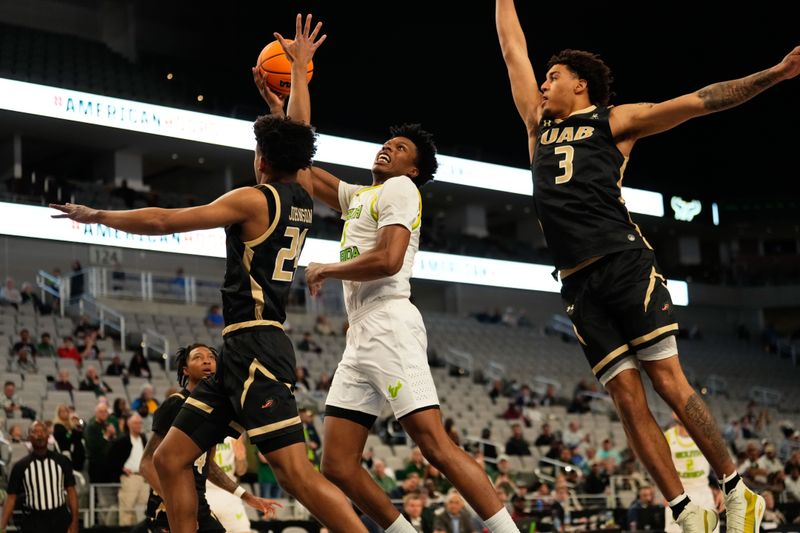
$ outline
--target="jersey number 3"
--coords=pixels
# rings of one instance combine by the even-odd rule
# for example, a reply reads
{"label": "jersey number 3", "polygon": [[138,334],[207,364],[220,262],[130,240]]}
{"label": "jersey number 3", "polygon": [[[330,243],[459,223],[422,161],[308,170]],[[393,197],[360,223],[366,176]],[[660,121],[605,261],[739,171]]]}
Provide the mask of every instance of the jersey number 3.
{"label": "jersey number 3", "polygon": [[573,170],[573,164],[572,164],[574,153],[574,147],[567,145],[559,146],[554,149],[555,155],[564,155],[564,159],[559,162],[559,167],[564,169],[564,173],[555,177],[555,184],[563,184],[568,182],[572,178]]}
{"label": "jersey number 3", "polygon": [[[280,249],[276,258],[272,279],[278,281],[291,282],[299,260],[299,257],[308,229],[300,230],[300,228],[290,226],[286,228],[284,236],[291,238],[291,243],[289,247]],[[286,260],[295,261],[291,271],[284,270]]]}

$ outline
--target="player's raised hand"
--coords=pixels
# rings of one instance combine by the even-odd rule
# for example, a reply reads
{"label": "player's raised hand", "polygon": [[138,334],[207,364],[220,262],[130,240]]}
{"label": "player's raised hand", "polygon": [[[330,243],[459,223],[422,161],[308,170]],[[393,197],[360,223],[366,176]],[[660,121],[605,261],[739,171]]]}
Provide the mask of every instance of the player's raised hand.
{"label": "player's raised hand", "polygon": [[51,215],[51,218],[59,219],[60,218],[68,218],[83,223],[92,223],[97,221],[99,211],[82,205],[67,203],[65,204],[49,204],[49,207],[62,212],[64,214]]}
{"label": "player's raised hand", "polygon": [[245,493],[243,496],[242,501],[251,507],[263,513],[263,518],[266,520],[273,518],[277,515],[278,508],[283,508],[281,504],[274,500],[257,497],[249,493]]}
{"label": "player's raised hand", "polygon": [[786,80],[794,78],[800,74],[800,46],[797,46],[776,66],[781,73],[782,79]]}
{"label": "player's raised hand", "polygon": [[258,67],[253,67],[252,70],[254,81],[258,89],[260,94],[269,107],[271,114],[283,116],[284,114],[284,103],[285,105],[287,95],[280,94],[273,91],[269,88],[266,82],[266,79],[261,71]]}
{"label": "player's raised hand", "polygon": [[305,24],[303,24],[302,15],[298,14],[296,18],[296,33],[294,39],[290,44],[280,33],[275,32],[274,36],[280,43],[288,59],[293,62],[297,62],[301,65],[307,65],[311,60],[316,50],[326,39],[328,35],[324,34],[317,39],[323,23],[318,22],[312,32],[311,28],[312,14],[306,16]]}

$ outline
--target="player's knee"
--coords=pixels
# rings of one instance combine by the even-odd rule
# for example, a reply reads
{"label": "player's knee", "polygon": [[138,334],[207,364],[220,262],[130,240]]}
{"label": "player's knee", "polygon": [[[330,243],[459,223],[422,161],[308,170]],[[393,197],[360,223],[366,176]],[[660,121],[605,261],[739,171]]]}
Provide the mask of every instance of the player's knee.
{"label": "player's knee", "polygon": [[451,440],[446,435],[441,439],[437,439],[432,436],[426,436],[418,439],[417,443],[422,453],[426,460],[439,470],[446,470],[448,460],[453,457],[452,449],[454,446]]}
{"label": "player's knee", "polygon": [[642,415],[641,411],[647,408],[646,399],[632,391],[619,388],[612,393],[613,400],[619,411],[621,417],[629,419]]}
{"label": "player's knee", "polygon": [[348,478],[348,477],[352,475],[351,468],[342,461],[336,461],[324,457],[321,466],[321,472],[327,479],[338,485],[344,484]]}

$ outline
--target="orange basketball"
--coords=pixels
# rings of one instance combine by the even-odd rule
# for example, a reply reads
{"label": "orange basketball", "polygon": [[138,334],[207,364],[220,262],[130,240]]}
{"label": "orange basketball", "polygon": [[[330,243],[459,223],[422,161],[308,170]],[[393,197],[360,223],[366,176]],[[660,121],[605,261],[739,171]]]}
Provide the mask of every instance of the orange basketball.
{"label": "orange basketball", "polygon": [[[286,56],[281,46],[279,41],[275,40],[264,47],[260,53],[257,61],[257,65],[265,79],[269,88],[274,91],[283,94],[289,94],[291,87],[291,63]],[[311,80],[313,73],[313,61],[309,61],[307,68],[307,80]],[[286,42],[292,42],[290,39]]]}

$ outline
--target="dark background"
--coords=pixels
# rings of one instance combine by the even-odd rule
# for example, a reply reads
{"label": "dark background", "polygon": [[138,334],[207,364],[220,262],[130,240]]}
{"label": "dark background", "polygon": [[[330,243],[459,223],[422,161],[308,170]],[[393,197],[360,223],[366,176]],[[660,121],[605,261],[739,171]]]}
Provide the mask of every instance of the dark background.
{"label": "dark background", "polygon": [[[249,70],[263,45],[272,40],[273,30],[292,37],[296,12],[310,12],[324,22],[328,40],[317,52],[312,90],[312,120],[320,132],[376,141],[386,138],[388,124],[418,120],[436,134],[441,153],[522,167],[527,166],[526,132],[514,108],[494,26],[494,1],[444,2],[411,0],[402,2],[275,2],[210,4],[182,1],[136,3],[139,48],[147,55],[152,37],[173,31],[174,46],[152,50],[166,69],[192,81],[205,96],[205,109],[224,114],[241,114],[260,109]],[[728,3],[693,4],[687,3],[538,2],[516,1],[534,68],[541,84],[548,57],[566,47],[599,52],[615,73],[613,103],[658,102],[701,88],[707,84],[748,75],[778,63],[800,40],[793,3],[756,2],[737,10]],[[741,107],[695,121],[638,143],[626,172],[626,185],[714,200],[798,197],[795,184],[800,112],[797,101],[800,79],[779,84]]]}

